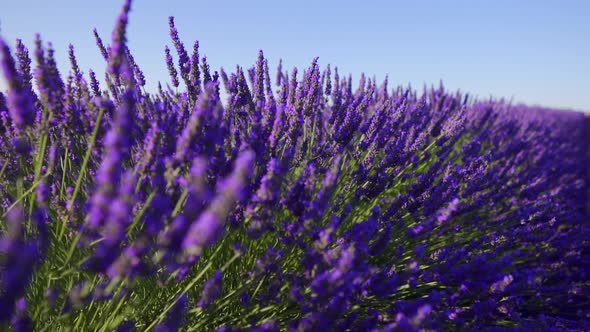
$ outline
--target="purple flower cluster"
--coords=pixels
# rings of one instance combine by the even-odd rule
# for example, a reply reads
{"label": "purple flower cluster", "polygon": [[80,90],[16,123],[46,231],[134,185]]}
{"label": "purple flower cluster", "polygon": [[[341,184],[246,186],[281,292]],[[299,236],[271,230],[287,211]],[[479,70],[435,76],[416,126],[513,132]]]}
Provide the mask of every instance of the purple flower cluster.
{"label": "purple flower cluster", "polygon": [[77,63],[73,46],[68,49],[72,70],[65,82],[57,69],[51,45],[46,48],[37,36],[34,70],[27,48],[18,40],[14,57],[5,41],[0,39],[0,56],[9,91],[0,94],[0,324],[11,324],[14,330],[29,330],[47,324],[53,329],[93,330],[97,329],[175,331],[182,327],[206,331],[308,331],[531,330],[590,329],[590,230],[588,210],[588,144],[590,137],[584,114],[510,104],[501,100],[478,100],[434,86],[419,92],[409,87],[392,87],[363,75],[356,85],[334,67],[321,68],[316,57],[308,69],[287,71],[280,64],[274,83],[262,50],[253,67],[212,72],[196,41],[189,57],[172,18],[168,19],[173,47],[165,46],[164,60],[172,83],[155,93],[145,92],[145,76],[128,49],[125,36],[132,2],[126,1],[108,46],[94,30],[98,48],[108,65],[104,83],[89,69],[88,81]]}

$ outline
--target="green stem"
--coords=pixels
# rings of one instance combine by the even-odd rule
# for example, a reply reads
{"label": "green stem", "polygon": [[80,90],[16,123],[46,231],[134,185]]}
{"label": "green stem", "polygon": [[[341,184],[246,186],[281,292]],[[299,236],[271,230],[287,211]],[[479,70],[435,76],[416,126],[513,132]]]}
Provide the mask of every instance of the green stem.
{"label": "green stem", "polygon": [[80,173],[79,173],[68,209],[70,213],[73,208],[75,201],[80,190],[81,184],[85,175],[89,159],[90,159],[96,140],[100,126],[101,121],[105,110],[101,108],[98,114],[96,121],[89,144],[81,166]]}
{"label": "green stem", "polygon": [[[42,137],[39,149],[35,163],[35,167],[34,182],[38,181],[41,175],[41,172],[45,153],[46,145],[47,145],[48,135],[46,134]],[[29,214],[31,214],[35,203],[35,199],[31,199],[29,205]]]}
{"label": "green stem", "polygon": [[218,246],[215,252],[209,257],[207,265],[203,268],[199,274],[181,291],[176,293],[174,297],[170,303],[148,326],[144,331],[148,332],[159,322],[165,318],[167,313],[172,309],[182,295],[186,294],[205,274],[211,267],[212,265],[213,258],[219,253],[222,246]]}
{"label": "green stem", "polygon": [[[17,205],[28,195],[34,191],[41,181],[43,181],[44,177],[32,185],[29,189],[25,191],[20,194],[18,199],[13,202],[6,210],[2,216],[2,218],[5,218],[10,211]],[[21,182],[20,185],[22,188],[22,179],[18,180]],[[22,190],[23,189],[19,190],[22,191]]]}

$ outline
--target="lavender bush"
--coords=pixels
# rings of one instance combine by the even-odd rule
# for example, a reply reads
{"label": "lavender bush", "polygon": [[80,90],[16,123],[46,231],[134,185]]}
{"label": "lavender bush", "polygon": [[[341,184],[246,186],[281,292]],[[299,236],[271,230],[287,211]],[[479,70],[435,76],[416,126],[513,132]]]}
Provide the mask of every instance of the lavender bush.
{"label": "lavender bush", "polygon": [[303,72],[278,70],[272,78],[262,51],[253,67],[212,72],[196,41],[187,51],[170,17],[171,46],[164,49],[171,82],[154,94],[144,91],[145,77],[126,46],[126,31],[131,1],[126,2],[107,46],[95,30],[98,47],[109,67],[102,82],[91,69],[86,76],[77,64],[74,47],[69,48],[71,70],[66,77],[59,73],[52,48],[37,37],[32,53],[18,40],[14,54],[0,38],[0,59],[9,90],[0,96],[0,326],[17,331],[292,331],[585,330],[590,329],[590,231],[586,209],[588,134],[583,114],[511,105],[502,101],[481,101],[437,87],[420,93],[408,87],[396,87],[362,76],[356,88],[334,68],[321,69],[317,58]]}

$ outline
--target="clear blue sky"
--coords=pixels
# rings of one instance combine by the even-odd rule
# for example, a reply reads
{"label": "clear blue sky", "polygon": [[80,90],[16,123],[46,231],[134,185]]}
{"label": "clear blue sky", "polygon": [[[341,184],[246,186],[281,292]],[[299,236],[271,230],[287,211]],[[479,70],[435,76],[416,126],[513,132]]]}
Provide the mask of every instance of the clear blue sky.
{"label": "clear blue sky", "polygon": [[[512,98],[517,102],[590,111],[590,1],[390,1],[234,1],[144,0],[133,3],[128,34],[130,48],[146,75],[149,87],[155,87],[158,80],[168,81],[163,49],[165,44],[169,44],[167,16],[174,15],[181,38],[189,48],[196,38],[201,42],[201,53],[207,55],[212,68],[233,69],[237,63],[247,67],[255,61],[258,49],[263,49],[273,68],[281,57],[286,66],[306,66],[316,56],[320,56],[320,63],[337,65],[343,73],[351,73],[356,80],[362,71],[381,80],[388,73],[393,84],[411,84],[420,89],[424,83],[436,85],[441,78],[449,89],[460,89],[481,97],[490,96]],[[123,1],[37,0],[0,0],[0,33],[14,45],[14,39],[21,37],[32,50],[34,34],[39,31],[45,41],[53,41],[62,73],[68,70],[67,47],[70,42],[76,47],[78,60],[86,74],[90,67],[102,74],[105,65],[94,43],[92,30],[95,26],[107,42]]]}

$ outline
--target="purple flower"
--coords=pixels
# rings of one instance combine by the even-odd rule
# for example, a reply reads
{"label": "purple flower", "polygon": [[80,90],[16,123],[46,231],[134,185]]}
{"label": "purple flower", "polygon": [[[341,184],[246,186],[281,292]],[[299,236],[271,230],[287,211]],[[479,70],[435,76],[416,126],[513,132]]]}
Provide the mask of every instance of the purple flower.
{"label": "purple flower", "polygon": [[[124,61],[127,61],[126,56],[126,32],[128,21],[128,16],[131,9],[131,0],[126,0],[122,10],[117,20],[116,26],[112,33],[112,41],[109,58],[108,72],[117,78],[120,75],[122,66]],[[98,35],[95,33],[98,42],[99,40]],[[103,47],[101,47],[102,52]]]}
{"label": "purple flower", "polygon": [[168,69],[168,71],[172,81],[172,85],[175,87],[179,87],[178,74],[175,68],[172,56],[170,53],[170,49],[166,45],[165,48],[165,58]]}
{"label": "purple flower", "polygon": [[211,203],[208,209],[203,212],[197,220],[193,222],[183,241],[183,246],[184,250],[188,255],[195,256],[200,256],[204,249],[214,243],[225,230],[225,220],[236,202],[241,199],[248,180],[249,175],[252,169],[255,155],[250,151],[244,151],[239,155],[234,164],[234,169],[231,175],[223,180],[218,186],[218,193]]}
{"label": "purple flower", "polygon": [[104,142],[105,148],[105,155],[97,172],[96,183],[97,181],[98,192],[102,191],[105,196],[114,191],[113,186],[119,183],[120,178],[122,171],[122,164],[129,156],[129,151],[131,147],[131,142],[130,133],[132,129],[135,107],[135,99],[132,91],[128,91],[123,94],[121,103],[116,111],[114,122],[106,135]]}
{"label": "purple flower", "polygon": [[193,99],[200,93],[201,85],[200,73],[199,64],[199,42],[195,41],[193,48],[193,53],[190,60],[190,80],[191,84],[189,85],[193,87]]}
{"label": "purple flower", "polygon": [[126,321],[117,327],[116,332],[133,332],[135,329],[135,323],[132,321]]}
{"label": "purple flower", "polygon": [[17,301],[16,306],[16,311],[14,315],[11,320],[11,325],[12,331],[17,332],[27,332],[33,330],[33,323],[31,319],[27,314],[26,309],[26,302],[24,298],[22,298]]}
{"label": "purple flower", "polygon": [[34,94],[32,92],[32,87],[31,82],[32,78],[31,67],[31,59],[29,56],[29,52],[25,45],[23,44],[21,39],[16,39],[16,56],[18,63],[18,69],[22,79],[23,89],[31,93],[31,97],[34,97]]}
{"label": "purple flower", "polygon": [[458,198],[454,198],[445,208],[441,209],[437,212],[437,218],[436,216],[437,224],[440,225],[448,221],[453,213],[458,209],[459,204],[460,200]]}
{"label": "purple flower", "polygon": [[212,278],[205,283],[200,299],[196,305],[202,309],[205,309],[213,303],[221,293],[222,289],[222,283],[223,275],[222,271],[216,271]]}
{"label": "purple flower", "polygon": [[[195,144],[200,137],[202,142],[209,135],[215,135],[212,127],[210,133],[203,131],[205,124],[213,119],[212,115],[220,111],[221,106],[220,102],[214,92],[214,84],[207,84],[204,90],[200,95],[198,100],[186,125],[178,139],[176,145],[176,153],[174,157],[175,161],[180,165],[190,159],[192,153],[204,152],[205,149],[200,147]],[[214,126],[214,123],[209,124]]]}
{"label": "purple flower", "polygon": [[[22,206],[18,205],[9,210],[6,218],[7,224],[7,231],[0,239],[0,252],[3,257],[0,268],[0,322],[5,321],[12,316],[16,300],[24,295],[26,289],[31,279],[35,267],[43,253],[41,249],[38,241],[34,241],[26,242],[24,235],[25,218]],[[17,317],[24,308],[24,304],[22,309],[17,310]]]}
{"label": "purple flower", "polygon": [[36,112],[31,96],[24,87],[26,77],[24,78],[17,72],[15,62],[8,46],[2,38],[0,38],[0,46],[1,66],[9,89],[7,97],[8,108],[13,122],[17,128],[22,129],[33,125],[35,118],[35,112]]}
{"label": "purple flower", "polygon": [[184,319],[188,305],[188,295],[184,294],[174,301],[175,303],[171,310],[167,313],[165,321],[153,327],[153,331],[158,332],[171,332],[178,331],[180,327],[183,327]]}
{"label": "purple flower", "polygon": [[170,16],[169,18],[170,36],[173,42],[179,57],[179,68],[181,77],[184,79],[188,87],[190,84],[190,60],[183,43],[180,40],[177,29],[176,29],[174,21],[174,17]]}
{"label": "purple flower", "polygon": [[93,32],[95,37],[96,43],[104,59],[108,61],[109,56],[108,53],[107,49],[105,47],[103,42],[96,29],[94,29]]}

